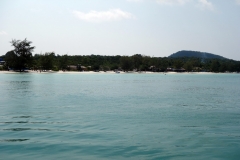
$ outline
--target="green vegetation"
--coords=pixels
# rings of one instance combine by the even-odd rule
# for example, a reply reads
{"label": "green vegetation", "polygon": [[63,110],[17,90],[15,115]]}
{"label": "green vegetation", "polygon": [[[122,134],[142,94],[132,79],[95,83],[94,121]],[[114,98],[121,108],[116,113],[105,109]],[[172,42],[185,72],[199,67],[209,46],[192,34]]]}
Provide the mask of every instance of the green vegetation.
{"label": "green vegetation", "polygon": [[56,71],[61,70],[74,70],[78,71],[87,70],[97,71],[100,70],[104,71],[113,70],[134,71],[145,71],[162,72],[166,71],[189,72],[198,72],[202,71],[213,72],[240,72],[240,61],[236,61],[227,59],[216,55],[212,56],[216,58],[212,58],[205,58],[197,56],[192,58],[192,51],[190,56],[178,57],[174,56],[166,57],[155,57],[145,56],[140,54],[136,54],[132,56],[112,56],[90,55],[62,55],[64,56],[57,55],[53,52],[48,52],[44,54],[36,54],[32,57],[32,52],[35,47],[31,47],[31,42],[26,40],[21,41],[19,40],[14,40],[10,43],[14,46],[14,50],[7,52],[6,55],[0,56],[0,60],[1,59],[7,62],[1,66],[1,69],[11,69],[21,71],[25,69],[38,70],[52,70]]}
{"label": "green vegetation", "polygon": [[14,50],[7,52],[4,59],[6,61],[6,65],[20,71],[20,72],[24,70],[25,68],[30,67],[27,65],[31,64],[32,57],[32,53],[35,47],[31,46],[32,41],[27,41],[27,39],[26,39],[22,41],[18,40],[13,40],[10,42],[14,48]]}

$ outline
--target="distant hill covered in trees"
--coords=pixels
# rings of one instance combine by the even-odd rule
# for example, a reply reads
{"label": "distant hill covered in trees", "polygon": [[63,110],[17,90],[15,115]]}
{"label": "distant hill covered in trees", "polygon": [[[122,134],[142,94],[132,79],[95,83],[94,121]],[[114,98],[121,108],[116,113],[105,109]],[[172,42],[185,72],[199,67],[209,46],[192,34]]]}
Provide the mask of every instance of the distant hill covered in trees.
{"label": "distant hill covered in trees", "polygon": [[222,60],[227,59],[227,58],[217,55],[209,53],[196,51],[188,51],[182,50],[184,51],[179,51],[169,56],[169,58],[175,58],[190,57],[204,59],[220,59]]}

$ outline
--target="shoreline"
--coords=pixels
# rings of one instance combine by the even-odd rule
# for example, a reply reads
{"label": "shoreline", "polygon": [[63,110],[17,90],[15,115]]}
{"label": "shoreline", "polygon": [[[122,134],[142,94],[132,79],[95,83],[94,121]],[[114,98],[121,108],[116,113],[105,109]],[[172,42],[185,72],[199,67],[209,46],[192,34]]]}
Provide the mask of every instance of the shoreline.
{"label": "shoreline", "polygon": [[107,72],[101,71],[97,72],[91,71],[85,71],[81,72],[77,71],[41,71],[43,72],[35,71],[18,72],[14,71],[0,71],[0,75],[1,73],[4,74],[52,74],[71,74],[166,74],[164,75],[169,74],[240,74],[240,73],[234,72],[225,72],[227,73],[221,72],[217,73],[213,72],[153,72],[147,71],[137,72],[131,71],[127,72],[119,71],[119,73],[117,73],[113,71],[105,71]]}

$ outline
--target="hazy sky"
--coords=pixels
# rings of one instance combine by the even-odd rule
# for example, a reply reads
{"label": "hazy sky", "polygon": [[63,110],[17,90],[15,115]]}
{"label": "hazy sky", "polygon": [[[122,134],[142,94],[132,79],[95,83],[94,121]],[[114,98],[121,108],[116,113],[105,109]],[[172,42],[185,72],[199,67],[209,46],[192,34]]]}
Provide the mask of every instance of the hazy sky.
{"label": "hazy sky", "polygon": [[92,54],[105,55],[127,55],[140,54],[158,57],[164,57],[181,50],[190,50],[206,52],[217,54],[231,59],[240,60],[240,0],[0,0],[0,55],[4,55],[5,53],[13,48],[9,42],[13,39],[17,39],[22,40],[26,38],[31,41],[36,48],[34,54],[54,51],[56,54],[81,55],[88,55]]}

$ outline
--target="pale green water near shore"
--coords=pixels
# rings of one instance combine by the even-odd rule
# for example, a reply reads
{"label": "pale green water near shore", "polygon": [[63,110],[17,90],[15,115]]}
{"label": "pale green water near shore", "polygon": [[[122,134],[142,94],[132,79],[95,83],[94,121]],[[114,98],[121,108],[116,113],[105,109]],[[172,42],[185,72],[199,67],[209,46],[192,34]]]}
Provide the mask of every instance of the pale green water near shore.
{"label": "pale green water near shore", "polygon": [[0,74],[0,159],[137,159],[215,159],[240,160],[240,74],[112,74],[36,74]]}

